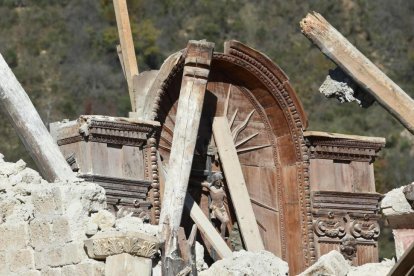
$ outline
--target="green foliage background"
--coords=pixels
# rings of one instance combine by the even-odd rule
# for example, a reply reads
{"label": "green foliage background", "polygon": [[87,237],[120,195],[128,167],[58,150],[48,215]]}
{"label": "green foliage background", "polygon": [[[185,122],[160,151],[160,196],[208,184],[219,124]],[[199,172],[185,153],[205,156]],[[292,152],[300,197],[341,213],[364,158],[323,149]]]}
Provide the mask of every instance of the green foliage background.
{"label": "green foliage background", "polygon": [[[356,0],[331,1],[327,0],[292,1],[280,0],[267,1],[257,0],[128,0],[135,45],[140,70],[158,69],[165,57],[184,47],[189,39],[205,39],[215,42],[217,51],[222,51],[225,39],[237,39],[265,53],[286,72],[302,101],[309,117],[310,129],[361,135],[381,136],[387,138],[387,145],[375,163],[377,191],[383,193],[393,188],[407,184],[413,180],[414,171],[412,135],[407,133],[399,123],[377,104],[368,109],[361,109],[355,104],[339,104],[333,100],[328,100],[319,94],[318,88],[324,79],[328,70],[335,67],[300,33],[299,22],[308,12],[315,10],[320,13],[334,26],[409,94],[414,97],[414,83],[412,79],[414,70],[414,1],[395,0],[391,1],[383,0],[370,1]],[[118,42],[114,11],[111,0],[0,0],[0,52],[9,64],[34,103],[46,125],[65,118],[74,119],[81,114],[99,114],[125,116],[130,108],[128,93],[118,60],[115,47]],[[34,166],[10,124],[2,115],[0,119],[0,150],[8,160],[15,161],[22,158]],[[380,255],[390,257],[393,253],[389,230],[385,228]]]}

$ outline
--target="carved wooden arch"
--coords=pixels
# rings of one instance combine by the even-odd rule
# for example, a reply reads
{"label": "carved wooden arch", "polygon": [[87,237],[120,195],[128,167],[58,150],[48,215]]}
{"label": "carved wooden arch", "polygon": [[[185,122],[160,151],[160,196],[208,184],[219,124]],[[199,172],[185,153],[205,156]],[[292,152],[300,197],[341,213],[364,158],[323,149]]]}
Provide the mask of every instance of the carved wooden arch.
{"label": "carved wooden arch", "polygon": [[[239,126],[244,122],[248,122],[240,141],[248,139],[242,146],[239,157],[248,188],[254,204],[254,209],[266,248],[289,262],[291,273],[296,274],[315,261],[315,257],[310,200],[309,175],[309,159],[302,131],[307,127],[307,119],[301,104],[283,71],[264,55],[237,41],[225,42],[225,53],[214,53],[205,100],[202,121],[200,125],[200,137],[211,137],[211,117],[223,115],[226,110],[230,122],[233,118],[232,114],[236,113],[235,123]],[[148,94],[145,106],[146,114],[151,114],[147,119],[159,120],[163,128],[157,140],[159,151],[167,164],[173,133],[176,106],[179,93],[183,66],[182,58],[176,56],[171,73],[155,81]],[[202,149],[206,141],[200,141],[194,162],[195,169],[203,169]]]}

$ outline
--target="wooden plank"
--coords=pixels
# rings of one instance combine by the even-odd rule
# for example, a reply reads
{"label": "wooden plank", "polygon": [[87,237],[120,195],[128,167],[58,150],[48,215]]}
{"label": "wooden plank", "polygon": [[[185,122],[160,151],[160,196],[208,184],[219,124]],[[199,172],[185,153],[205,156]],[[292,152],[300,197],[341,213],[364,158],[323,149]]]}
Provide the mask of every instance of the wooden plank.
{"label": "wooden plank", "polygon": [[0,104],[2,109],[12,124],[15,130],[39,169],[44,178],[51,182],[58,180],[74,179],[75,175],[72,171],[52,137],[43,123],[39,115],[25,91],[7,64],[2,55],[0,55]]}
{"label": "wooden plank", "polygon": [[186,209],[190,211],[190,216],[200,231],[212,246],[220,258],[224,258],[232,256],[232,252],[226,243],[218,232],[214,227],[198,205],[191,196],[192,195],[187,194],[185,201],[185,205]]}
{"label": "wooden plank", "polygon": [[414,264],[413,259],[414,261],[414,243],[412,243],[410,247],[409,247],[398,261],[391,270],[388,275],[389,276],[394,276],[413,275],[412,272],[413,272]]}
{"label": "wooden plank", "polygon": [[331,189],[329,189],[330,191],[347,192],[353,192],[353,171],[351,165],[350,167],[350,162],[335,160],[334,163],[335,183],[332,183]]}
{"label": "wooden plank", "polygon": [[370,94],[388,111],[398,120],[412,133],[414,133],[414,101],[396,84],[356,48],[318,13],[314,12],[307,15],[300,23],[302,33],[312,42],[321,49],[322,52],[335,63],[362,88]]}
{"label": "wooden plank", "polygon": [[[177,233],[180,225],[184,204],[185,197],[187,190],[200,121],[211,60],[212,58],[214,44],[204,41],[189,41],[187,48],[187,55],[185,59],[185,63],[181,87],[175,126],[168,169],[168,175],[165,186],[165,192],[160,219],[160,225],[162,228],[162,235],[165,240],[165,250],[166,266],[172,259],[171,264],[175,262],[178,250],[177,245]],[[164,266],[164,274],[168,275],[171,273],[175,274],[180,271],[175,271],[176,267],[172,264],[171,267]]]}
{"label": "wooden plank", "polygon": [[335,190],[335,169],[333,160],[325,159],[310,159],[310,183],[312,191],[321,191],[319,190],[326,191]]}
{"label": "wooden plank", "polygon": [[329,138],[338,139],[344,139],[360,141],[375,143],[380,143],[384,144],[386,143],[386,139],[382,137],[361,136],[357,135],[352,135],[336,133],[317,131],[304,131],[303,133],[304,137],[309,137],[316,136]]}
{"label": "wooden plank", "polygon": [[164,62],[160,68],[155,78],[152,82],[152,84],[147,93],[147,97],[145,97],[145,101],[139,101],[137,107],[137,112],[136,117],[151,120],[155,119],[156,115],[153,111],[154,106],[159,104],[155,101],[157,101],[158,92],[161,88],[161,87],[165,80],[169,77],[171,72],[176,65],[183,59],[183,53],[180,51],[169,56]]}
{"label": "wooden plank", "polygon": [[250,198],[237,154],[236,148],[235,148],[227,118],[223,117],[215,117],[213,123],[213,134],[218,150],[220,159],[226,179],[228,187],[235,210],[242,236],[247,250],[254,251],[263,250],[264,248],[263,242],[259,230],[250,200]]}
{"label": "wooden plank", "polygon": [[137,95],[134,95],[133,84],[133,76],[138,75],[138,68],[133,41],[126,0],[113,0],[114,7],[116,18],[119,36],[121,48],[121,53],[118,52],[119,56],[122,57],[123,61],[121,64],[123,64],[123,69],[125,73],[128,85],[131,103],[132,107],[132,111],[136,111],[135,99]]}

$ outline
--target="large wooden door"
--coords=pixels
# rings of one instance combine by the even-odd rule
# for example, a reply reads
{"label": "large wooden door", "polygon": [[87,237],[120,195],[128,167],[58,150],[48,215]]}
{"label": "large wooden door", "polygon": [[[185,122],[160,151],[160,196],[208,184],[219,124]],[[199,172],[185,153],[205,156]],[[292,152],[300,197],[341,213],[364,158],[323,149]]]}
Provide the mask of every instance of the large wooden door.
{"label": "large wooden door", "polygon": [[[225,44],[225,53],[214,53],[205,99],[189,189],[206,213],[208,213],[208,193],[203,192],[199,184],[205,179],[209,163],[208,157],[215,145],[212,135],[212,121],[215,116],[227,116],[230,125],[256,218],[266,249],[288,261],[293,274],[300,272],[314,261],[314,250],[310,204],[308,169],[309,165],[306,146],[302,135],[307,122],[301,105],[282,70],[262,54],[236,41],[230,41]],[[179,60],[170,75],[162,81],[155,81],[147,97],[149,101],[144,108],[149,110],[143,114],[154,114],[147,119],[155,119],[161,122],[162,130],[158,137],[158,148],[164,165],[168,164],[169,154],[174,131],[174,127],[182,73],[182,64]],[[236,219],[229,199],[227,207],[232,222],[228,224],[228,235],[234,232]],[[215,171],[221,171],[220,162],[212,162],[211,169]]]}

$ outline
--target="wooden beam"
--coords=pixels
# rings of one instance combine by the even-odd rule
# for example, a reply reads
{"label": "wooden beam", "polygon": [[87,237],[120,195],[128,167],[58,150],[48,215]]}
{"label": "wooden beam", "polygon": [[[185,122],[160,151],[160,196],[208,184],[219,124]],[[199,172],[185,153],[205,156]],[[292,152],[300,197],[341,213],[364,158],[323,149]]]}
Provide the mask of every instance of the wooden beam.
{"label": "wooden beam", "polygon": [[139,95],[134,95],[133,84],[133,76],[137,75],[139,74],[137,62],[131,29],[126,0],[113,0],[114,7],[116,18],[121,48],[121,51],[118,49],[118,54],[123,60],[123,69],[125,73],[128,85],[132,109],[134,113],[136,110],[135,98]]}
{"label": "wooden beam", "polygon": [[376,100],[381,105],[406,127],[410,132],[414,134],[414,101],[396,84],[356,48],[318,13],[314,12],[307,15],[300,23],[302,33],[312,42],[319,47],[322,52],[335,63],[363,89],[373,96]]}
{"label": "wooden beam", "polygon": [[221,236],[214,227],[198,205],[191,196],[190,194],[187,194],[185,201],[185,205],[186,209],[190,211],[190,216],[200,231],[207,240],[212,246],[220,258],[224,258],[232,256],[232,252],[226,243]]}
{"label": "wooden beam", "polygon": [[179,63],[184,59],[182,50],[169,56],[164,62],[161,66],[158,72],[151,85],[146,93],[145,101],[137,101],[137,111],[136,117],[145,119],[146,120],[155,120],[157,115],[157,111],[153,108],[159,105],[160,98],[159,97],[159,92],[162,88],[163,83],[165,82],[172,72],[175,66]]}
{"label": "wooden beam", "polygon": [[388,274],[388,276],[407,276],[414,275],[414,242],[413,242],[410,247],[406,249],[404,253]]}
{"label": "wooden beam", "polygon": [[[206,41],[189,41],[187,48],[187,56],[186,56],[176,117],[176,121],[169,162],[168,171],[168,175],[165,185],[165,192],[160,219],[160,225],[162,228],[162,235],[165,240],[165,254],[164,256],[167,261],[162,264],[172,264],[178,255],[177,238],[177,234],[180,224],[190,175],[194,152],[202,110],[209,71],[212,57],[214,44]],[[164,267],[164,274],[168,275],[172,274],[176,275],[178,272],[175,267]]]}
{"label": "wooden beam", "polygon": [[43,177],[50,182],[61,180],[74,179],[75,176],[52,137],[47,130],[30,99],[1,55],[0,56],[0,103],[4,112],[13,125],[15,130],[38,167]]}
{"label": "wooden beam", "polygon": [[239,225],[244,243],[248,251],[254,251],[265,250],[256,220],[250,198],[240,164],[228,122],[226,117],[215,117],[213,123],[213,134],[218,150],[220,161],[225,175],[226,181]]}

